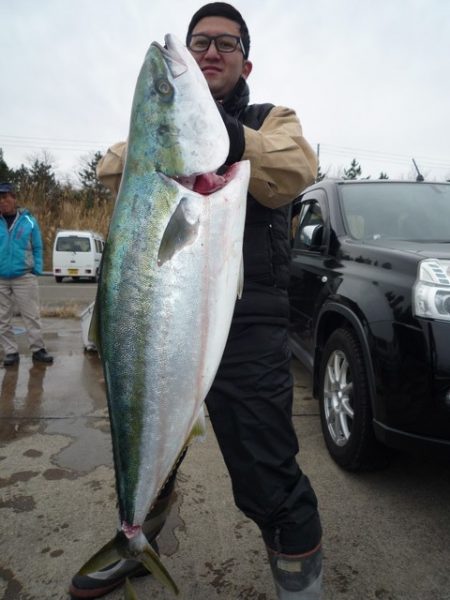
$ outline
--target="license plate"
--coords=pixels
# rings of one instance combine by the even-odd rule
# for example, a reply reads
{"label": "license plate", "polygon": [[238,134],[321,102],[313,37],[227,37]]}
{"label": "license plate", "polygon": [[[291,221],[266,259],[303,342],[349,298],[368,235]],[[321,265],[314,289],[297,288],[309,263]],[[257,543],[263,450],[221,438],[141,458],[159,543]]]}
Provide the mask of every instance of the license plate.
{"label": "license plate", "polygon": [[68,274],[71,275],[77,275],[78,273],[78,269],[68,269]]}

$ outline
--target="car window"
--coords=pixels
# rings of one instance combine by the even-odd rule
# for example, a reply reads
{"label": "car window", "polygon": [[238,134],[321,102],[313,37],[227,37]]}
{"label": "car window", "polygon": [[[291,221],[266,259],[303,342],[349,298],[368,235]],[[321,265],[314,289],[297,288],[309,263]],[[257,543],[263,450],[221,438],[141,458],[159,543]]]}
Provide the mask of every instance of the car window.
{"label": "car window", "polygon": [[306,250],[311,250],[318,251],[322,239],[324,220],[320,205],[317,201],[313,200],[304,203],[301,208],[298,218],[298,225],[296,229],[293,246],[295,249]]}
{"label": "car window", "polygon": [[348,233],[356,239],[376,240],[385,238],[423,242],[430,241],[450,241],[449,225],[450,217],[450,186],[446,184],[406,182],[367,183],[341,185],[340,189],[344,219]]}
{"label": "car window", "polygon": [[89,252],[91,248],[90,242],[89,238],[87,238],[76,236],[69,236],[65,237],[59,237],[56,244],[56,251],[82,252]]}

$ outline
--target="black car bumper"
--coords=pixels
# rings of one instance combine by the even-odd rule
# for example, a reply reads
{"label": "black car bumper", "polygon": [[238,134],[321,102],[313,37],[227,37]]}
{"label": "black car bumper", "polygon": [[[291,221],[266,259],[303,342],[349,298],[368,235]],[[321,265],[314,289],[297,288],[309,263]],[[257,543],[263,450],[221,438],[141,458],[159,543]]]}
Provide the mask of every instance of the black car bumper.
{"label": "black car bumper", "polygon": [[417,325],[398,323],[379,322],[372,326],[372,350],[374,377],[376,388],[376,398],[374,402],[374,418],[377,437],[393,446],[393,438],[404,438],[401,442],[402,447],[418,445],[450,445],[450,322],[416,320]]}

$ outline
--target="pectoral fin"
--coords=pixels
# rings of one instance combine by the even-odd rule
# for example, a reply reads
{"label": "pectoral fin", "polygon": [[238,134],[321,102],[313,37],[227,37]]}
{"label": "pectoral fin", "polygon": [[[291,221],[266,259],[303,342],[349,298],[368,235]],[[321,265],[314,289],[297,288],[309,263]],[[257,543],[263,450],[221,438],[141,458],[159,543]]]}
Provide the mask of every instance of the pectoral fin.
{"label": "pectoral fin", "polygon": [[197,237],[199,225],[199,216],[192,208],[193,201],[183,196],[169,221],[162,237],[158,254],[158,265],[160,266],[171,259],[174,255],[188,245],[192,244]]}

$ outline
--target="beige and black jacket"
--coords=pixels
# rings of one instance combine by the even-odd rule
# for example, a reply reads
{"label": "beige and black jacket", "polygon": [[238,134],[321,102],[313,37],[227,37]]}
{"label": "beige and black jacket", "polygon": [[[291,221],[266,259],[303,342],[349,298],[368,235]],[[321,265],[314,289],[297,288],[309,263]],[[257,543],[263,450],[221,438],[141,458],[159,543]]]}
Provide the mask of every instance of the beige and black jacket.
{"label": "beige and black jacket", "polygon": [[[293,110],[282,106],[248,104],[249,92],[246,83],[242,78],[232,93],[221,105],[221,112],[230,135],[230,144],[238,146],[237,157],[250,160],[251,168],[243,251],[244,257],[244,292],[241,300],[237,302],[234,319],[239,321],[286,322],[288,314],[288,303],[286,290],[289,279],[290,248],[289,239],[289,207],[292,201],[309,185],[314,181],[317,165],[315,154],[303,135],[301,126],[297,116]],[[112,146],[98,164],[97,173],[100,180],[114,193],[118,192],[126,155],[126,142],[121,142]]]}

